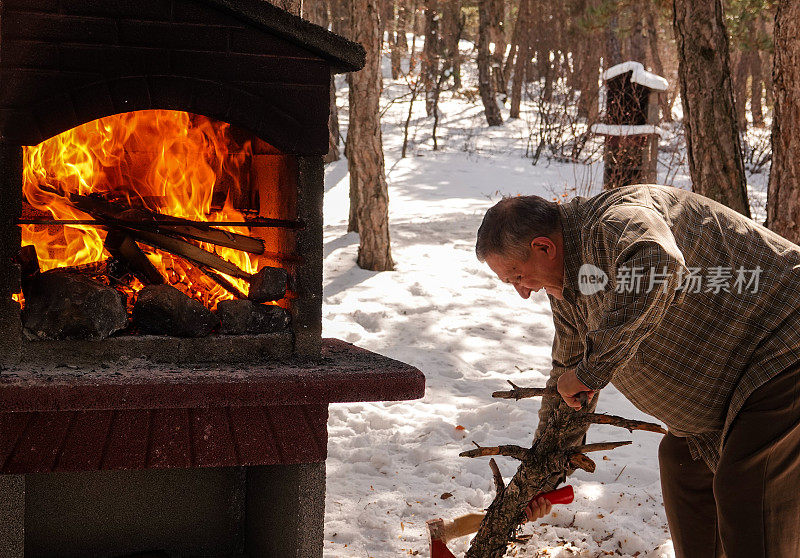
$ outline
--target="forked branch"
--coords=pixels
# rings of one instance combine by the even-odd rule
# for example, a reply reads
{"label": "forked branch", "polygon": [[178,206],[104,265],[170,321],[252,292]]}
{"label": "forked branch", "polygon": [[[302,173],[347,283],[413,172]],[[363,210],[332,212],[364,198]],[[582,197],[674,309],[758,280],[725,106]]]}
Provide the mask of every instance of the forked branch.
{"label": "forked branch", "polygon": [[[587,412],[588,403],[584,401],[582,410],[575,411],[562,402],[551,407],[545,427],[538,433],[530,449],[512,445],[489,447],[479,447],[459,454],[468,457],[499,455],[513,457],[521,461],[517,472],[504,488],[498,491],[464,558],[502,558],[506,553],[507,545],[513,538],[516,527],[524,520],[526,504],[535,494],[554,489],[573,470],[578,468],[593,473],[597,465],[585,453],[610,450],[632,443],[627,441],[593,443],[570,447],[575,439],[579,439],[591,424],[608,424],[628,429],[664,433],[664,429],[658,424],[625,419],[621,417]],[[555,388],[521,388],[509,381],[513,390],[495,392],[492,397],[517,400],[528,397],[557,395]],[[492,469],[496,486],[498,473],[495,465]]]}

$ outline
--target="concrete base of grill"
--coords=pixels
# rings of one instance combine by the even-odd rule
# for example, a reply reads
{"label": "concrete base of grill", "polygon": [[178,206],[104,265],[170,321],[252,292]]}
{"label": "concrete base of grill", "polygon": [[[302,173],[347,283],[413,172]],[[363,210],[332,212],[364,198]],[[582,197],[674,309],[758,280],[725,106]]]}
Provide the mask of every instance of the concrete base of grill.
{"label": "concrete base of grill", "polygon": [[325,489],[325,463],[306,464],[125,471],[103,471],[15,475],[0,475],[0,558],[108,558],[148,551],[162,550],[184,558],[313,558],[322,556]]}

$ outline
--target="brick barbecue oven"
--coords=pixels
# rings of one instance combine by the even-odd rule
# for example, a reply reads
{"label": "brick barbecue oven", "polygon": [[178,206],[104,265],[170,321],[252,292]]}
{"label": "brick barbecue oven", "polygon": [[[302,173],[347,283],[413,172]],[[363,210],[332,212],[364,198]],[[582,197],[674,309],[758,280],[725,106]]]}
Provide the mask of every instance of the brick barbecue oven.
{"label": "brick barbecue oven", "polygon": [[359,70],[364,64],[363,48],[260,0],[3,0],[0,9],[0,558],[178,557],[239,558],[322,556],[328,403],[412,399],[424,395],[424,376],[415,368],[337,340],[321,338],[323,154],[327,153],[330,74]]}

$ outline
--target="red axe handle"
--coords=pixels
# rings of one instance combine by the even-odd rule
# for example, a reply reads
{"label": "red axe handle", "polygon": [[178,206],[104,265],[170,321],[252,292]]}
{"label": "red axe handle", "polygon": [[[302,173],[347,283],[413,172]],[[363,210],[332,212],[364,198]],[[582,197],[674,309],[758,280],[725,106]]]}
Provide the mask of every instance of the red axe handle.
{"label": "red axe handle", "polygon": [[538,494],[533,497],[529,503],[533,503],[537,498],[544,497],[552,504],[567,504],[573,502],[574,498],[574,491],[572,485],[567,485],[553,491]]}

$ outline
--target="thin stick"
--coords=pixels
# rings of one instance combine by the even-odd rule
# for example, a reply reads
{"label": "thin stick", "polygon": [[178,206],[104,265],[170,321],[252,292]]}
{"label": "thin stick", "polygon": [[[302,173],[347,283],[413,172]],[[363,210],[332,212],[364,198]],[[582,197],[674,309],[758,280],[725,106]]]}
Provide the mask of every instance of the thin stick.
{"label": "thin stick", "polygon": [[238,299],[242,300],[247,299],[247,295],[241,291],[232,283],[219,273],[212,269],[204,266],[199,266],[200,270],[211,279],[224,289],[233,295]]}
{"label": "thin stick", "polygon": [[496,462],[494,458],[491,458],[489,462],[490,469],[492,470],[493,477],[496,493],[497,494],[501,493],[505,488],[505,483],[502,475]]}

